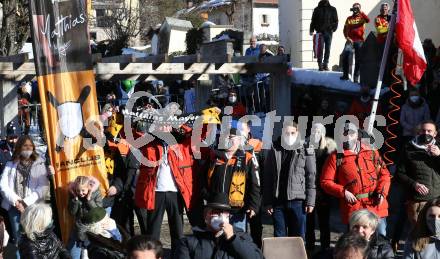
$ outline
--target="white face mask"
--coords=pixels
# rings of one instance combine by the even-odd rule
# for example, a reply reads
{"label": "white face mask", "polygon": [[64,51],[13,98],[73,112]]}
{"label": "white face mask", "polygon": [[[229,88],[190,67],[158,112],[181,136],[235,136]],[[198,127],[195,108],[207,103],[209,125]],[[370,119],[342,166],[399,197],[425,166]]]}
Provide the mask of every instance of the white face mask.
{"label": "white face mask", "polygon": [[415,103],[419,101],[420,99],[420,97],[418,96],[410,96],[410,98],[411,102]]}
{"label": "white face mask", "polygon": [[212,216],[210,221],[210,225],[213,230],[218,231],[221,229],[221,225],[225,223],[229,223],[229,218],[225,216],[221,215],[215,215],[213,216]]}
{"label": "white face mask", "polygon": [[289,146],[293,145],[296,141],[298,135],[296,134],[294,135],[283,135],[283,139],[286,145],[287,144]]}
{"label": "white face mask", "polygon": [[24,151],[20,151],[22,152],[20,153],[23,158],[27,159],[32,155],[33,151],[31,150],[26,150],[28,151],[22,150]]}
{"label": "white face mask", "polygon": [[231,103],[235,103],[237,101],[237,97],[236,96],[232,96],[228,98],[229,102]]}
{"label": "white face mask", "polygon": [[427,218],[426,221],[428,229],[430,230],[433,236],[440,237],[440,221],[439,219],[435,219]]}

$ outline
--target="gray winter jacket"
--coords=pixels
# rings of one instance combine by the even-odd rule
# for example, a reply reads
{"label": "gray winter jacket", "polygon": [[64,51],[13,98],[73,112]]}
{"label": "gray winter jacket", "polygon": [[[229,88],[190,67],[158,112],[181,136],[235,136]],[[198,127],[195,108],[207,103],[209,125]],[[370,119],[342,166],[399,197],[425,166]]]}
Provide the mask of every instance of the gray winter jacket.
{"label": "gray winter jacket", "polygon": [[410,103],[409,100],[402,106],[400,117],[400,123],[402,127],[403,131],[403,136],[415,136],[415,132],[414,130],[416,126],[423,121],[430,119],[430,113],[429,108],[426,101],[421,97],[419,103],[415,104]]}
{"label": "gray winter jacket", "polygon": [[[315,181],[316,173],[316,162],[314,150],[313,148],[305,148],[303,144],[300,148],[294,151],[290,165],[290,169],[288,177],[287,190],[287,199],[292,200],[296,199],[305,200],[307,206],[314,206],[316,193]],[[269,152],[265,160],[264,185],[263,200],[264,198],[264,206],[269,207],[273,205],[274,199],[278,198],[281,191],[284,190],[279,190],[280,172],[281,174],[282,154],[283,148],[281,145],[281,138],[274,142],[272,148]]]}

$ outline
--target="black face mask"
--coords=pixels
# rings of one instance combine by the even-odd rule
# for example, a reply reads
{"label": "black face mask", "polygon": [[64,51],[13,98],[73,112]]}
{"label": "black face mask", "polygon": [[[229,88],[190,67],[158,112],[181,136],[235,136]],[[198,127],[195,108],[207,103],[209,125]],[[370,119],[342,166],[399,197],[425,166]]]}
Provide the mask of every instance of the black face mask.
{"label": "black face mask", "polygon": [[431,135],[427,134],[422,134],[417,137],[417,144],[422,145],[426,145],[432,142],[433,138]]}
{"label": "black face mask", "polygon": [[357,141],[347,141],[343,142],[343,149],[346,150],[350,150],[355,146],[356,142]]}

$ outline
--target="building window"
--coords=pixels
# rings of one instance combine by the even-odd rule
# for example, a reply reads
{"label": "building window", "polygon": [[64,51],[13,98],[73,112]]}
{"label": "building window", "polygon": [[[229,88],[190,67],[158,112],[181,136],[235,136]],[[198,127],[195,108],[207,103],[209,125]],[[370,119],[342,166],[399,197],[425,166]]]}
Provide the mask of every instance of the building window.
{"label": "building window", "polygon": [[106,9],[96,9],[96,21],[97,27],[109,27],[110,25],[110,18]]}
{"label": "building window", "polygon": [[267,14],[263,14],[262,16],[261,14],[261,26],[269,26],[270,21],[269,20],[269,16]]}

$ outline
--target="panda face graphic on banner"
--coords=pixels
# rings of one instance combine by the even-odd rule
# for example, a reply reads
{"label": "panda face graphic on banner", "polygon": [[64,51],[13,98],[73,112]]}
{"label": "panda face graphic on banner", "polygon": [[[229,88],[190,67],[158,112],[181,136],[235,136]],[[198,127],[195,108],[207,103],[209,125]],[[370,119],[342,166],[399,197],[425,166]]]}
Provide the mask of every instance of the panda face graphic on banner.
{"label": "panda face graphic on banner", "polygon": [[64,140],[66,138],[72,139],[78,136],[84,130],[84,126],[82,108],[83,103],[84,103],[89,95],[91,90],[90,86],[85,86],[81,91],[79,98],[75,102],[71,101],[65,102],[60,104],[56,98],[51,92],[47,92],[49,102],[56,108],[58,115],[58,123],[60,131],[57,137],[57,151],[61,150],[63,146]]}

